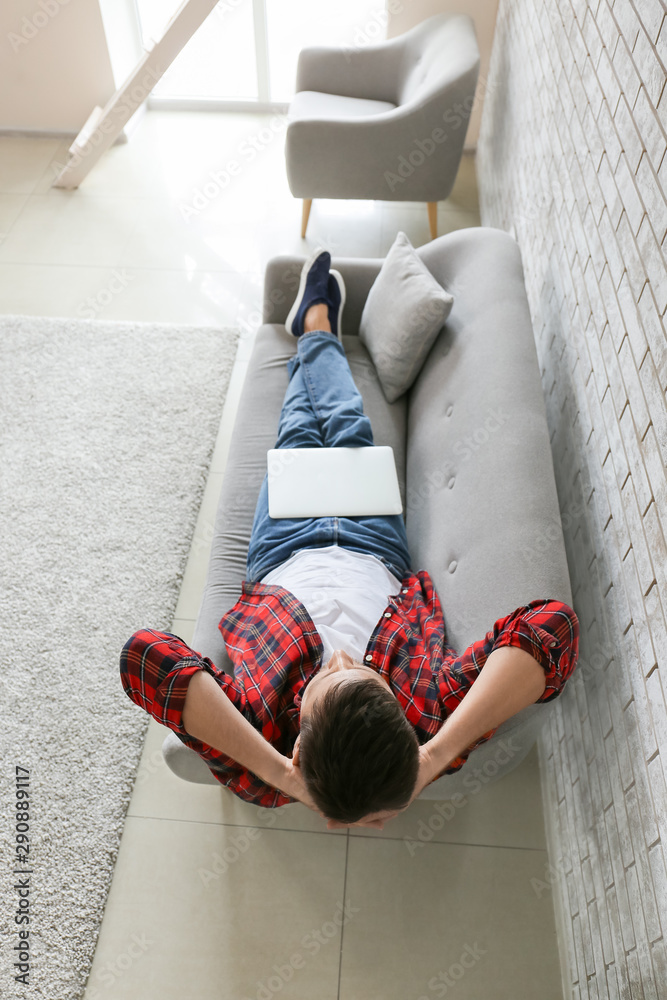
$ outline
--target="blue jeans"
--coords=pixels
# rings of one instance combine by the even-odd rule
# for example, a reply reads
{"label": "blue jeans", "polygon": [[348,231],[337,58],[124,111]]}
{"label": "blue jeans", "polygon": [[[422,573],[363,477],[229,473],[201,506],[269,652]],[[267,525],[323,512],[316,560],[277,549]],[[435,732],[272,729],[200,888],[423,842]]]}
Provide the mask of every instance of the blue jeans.
{"label": "blue jeans", "polygon": [[[353,447],[373,446],[371,423],[363,412],[362,398],[354,383],[343,347],[332,333],[313,331],[298,338],[296,355],[287,363],[290,378],[281,413],[276,448]],[[268,474],[263,481],[256,508],[247,559],[246,580],[256,582],[300,549],[336,545],[379,558],[399,580],[410,570],[410,560],[404,522],[401,515],[350,517],[289,518],[273,519],[268,514]]]}

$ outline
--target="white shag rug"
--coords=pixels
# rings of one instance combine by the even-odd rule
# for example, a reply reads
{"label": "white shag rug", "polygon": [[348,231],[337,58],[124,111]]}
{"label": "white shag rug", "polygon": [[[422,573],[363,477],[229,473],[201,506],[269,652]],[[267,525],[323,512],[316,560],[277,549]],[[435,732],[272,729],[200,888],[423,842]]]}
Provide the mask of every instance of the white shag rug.
{"label": "white shag rug", "polygon": [[[0,316],[0,816],[0,938],[3,943],[0,970],[0,997],[77,1000],[84,992],[148,720],[123,693],[118,670],[120,648],[135,629],[147,625],[163,629],[171,625],[239,337],[234,330]],[[28,831],[16,812],[16,768],[29,779]],[[27,928],[30,959],[29,986],[17,982],[20,936]],[[13,873],[27,857],[29,874]],[[29,915],[30,923],[16,923],[16,913]]]}

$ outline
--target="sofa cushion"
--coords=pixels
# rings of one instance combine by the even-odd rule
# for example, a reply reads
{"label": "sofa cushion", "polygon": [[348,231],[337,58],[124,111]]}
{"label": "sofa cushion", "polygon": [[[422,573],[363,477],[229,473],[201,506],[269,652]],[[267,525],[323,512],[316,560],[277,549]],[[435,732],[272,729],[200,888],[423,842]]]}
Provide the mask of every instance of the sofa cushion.
{"label": "sofa cushion", "polygon": [[434,278],[421,259],[404,233],[399,232],[368,295],[360,326],[360,338],[367,347],[376,369],[387,400],[393,402],[408,390],[417,376],[437,336],[452,308],[453,298]]}
{"label": "sofa cushion", "polygon": [[289,107],[288,115],[291,120],[304,119],[312,119],[327,120],[366,117],[394,110],[397,105],[387,102],[339,95],[313,91],[301,91],[295,95]]}

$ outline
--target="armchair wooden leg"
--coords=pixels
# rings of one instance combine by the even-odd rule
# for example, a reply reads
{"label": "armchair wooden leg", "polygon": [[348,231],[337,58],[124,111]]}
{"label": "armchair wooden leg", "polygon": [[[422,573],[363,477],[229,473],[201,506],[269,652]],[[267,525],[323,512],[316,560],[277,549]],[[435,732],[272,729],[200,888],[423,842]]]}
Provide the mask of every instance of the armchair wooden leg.
{"label": "armchair wooden leg", "polygon": [[305,239],[312,203],[312,199],[304,199],[302,207],[302,218],[301,237]]}
{"label": "armchair wooden leg", "polygon": [[427,202],[430,232],[431,240],[437,238],[438,232],[437,233],[438,213],[437,202]]}

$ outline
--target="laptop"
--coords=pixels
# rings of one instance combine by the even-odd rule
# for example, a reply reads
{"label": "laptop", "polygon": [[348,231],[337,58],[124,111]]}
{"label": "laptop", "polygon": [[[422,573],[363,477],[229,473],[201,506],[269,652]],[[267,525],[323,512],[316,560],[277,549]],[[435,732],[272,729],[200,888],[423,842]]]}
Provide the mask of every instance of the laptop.
{"label": "laptop", "polygon": [[272,518],[288,518],[334,516],[394,515],[403,513],[393,451],[388,445],[379,447],[338,448],[270,449],[267,454],[269,514]]}

